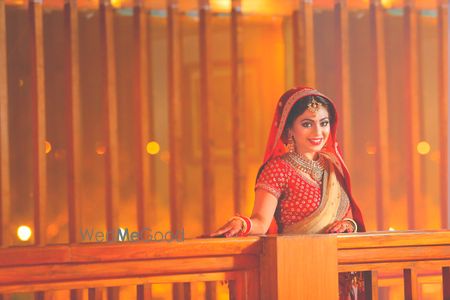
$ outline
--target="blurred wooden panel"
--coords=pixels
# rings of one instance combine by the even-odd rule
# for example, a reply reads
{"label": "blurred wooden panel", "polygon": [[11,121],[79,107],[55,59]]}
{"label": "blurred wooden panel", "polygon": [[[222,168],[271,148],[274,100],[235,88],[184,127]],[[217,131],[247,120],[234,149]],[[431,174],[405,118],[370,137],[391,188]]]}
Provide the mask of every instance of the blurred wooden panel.
{"label": "blurred wooden panel", "polygon": [[135,129],[137,137],[135,147],[137,162],[137,224],[140,231],[147,227],[151,226],[151,217],[153,197],[152,190],[152,167],[150,157],[146,150],[146,146],[152,136],[153,131],[150,125],[152,121],[151,111],[149,109],[152,105],[152,100],[150,97],[149,76],[148,35],[148,22],[147,15],[144,8],[137,1],[134,11],[134,39],[136,52],[134,56],[135,72],[135,112],[136,118]]}
{"label": "blurred wooden panel", "polygon": [[213,105],[213,100],[211,96],[211,89],[212,83],[209,78],[212,78],[212,62],[211,47],[212,29],[211,14],[208,0],[199,0],[200,11],[199,14],[199,26],[200,80],[200,113],[201,117],[200,124],[200,130],[202,154],[202,192],[203,222],[203,229],[205,234],[213,231],[215,216],[214,184],[212,160],[212,143],[210,116],[210,109]]}
{"label": "blurred wooden panel", "polygon": [[299,9],[292,13],[293,21],[293,41],[294,63],[294,82],[295,86],[304,86],[315,87],[315,73],[314,42],[314,30],[313,7],[312,2],[307,0],[300,0]]}
{"label": "blurred wooden panel", "polygon": [[[244,2],[244,8],[245,12],[258,14],[290,15],[292,11],[297,8],[297,0],[253,0]],[[231,0],[211,0],[211,8],[215,11],[221,12],[229,10]],[[144,0],[143,6],[149,9],[164,9],[168,0]],[[314,0],[314,7],[320,9],[333,9],[334,0]],[[369,1],[361,0],[349,0],[348,3],[350,9],[366,9]],[[434,9],[436,6],[436,1],[424,0],[416,0],[416,6],[420,9]],[[197,9],[197,0],[180,0],[182,10],[193,10]],[[99,4],[99,0],[79,0],[79,8],[96,8]],[[401,8],[403,5],[403,0],[385,0],[382,5],[386,8]],[[45,0],[45,8],[62,8],[64,0]],[[133,0],[115,0],[113,4],[117,7],[133,7]],[[5,0],[6,4],[18,6],[26,4],[26,0]]]}
{"label": "blurred wooden panel", "polygon": [[450,211],[448,195],[448,125],[448,74],[449,70],[448,59],[448,1],[442,0],[438,7],[438,85],[438,95],[439,99],[438,103],[439,109],[439,150],[440,154],[439,169],[440,186],[441,220],[441,228],[450,228],[449,219]]}
{"label": "blurred wooden panel", "polygon": [[342,120],[342,127],[343,153],[347,163],[351,170],[352,158],[352,133],[354,129],[352,129],[352,107],[350,91],[350,70],[349,47],[350,43],[349,30],[349,13],[347,0],[336,1],[334,13],[335,15],[335,31],[337,47],[336,58],[338,71],[337,72],[337,78],[336,82],[337,92],[336,102],[341,109],[342,115],[339,119]]}
{"label": "blurred wooden panel", "polygon": [[[105,156],[105,190],[106,196],[105,203],[106,225],[107,230],[116,230],[120,227],[118,221],[120,192],[119,161],[118,120],[116,81],[116,70],[114,36],[114,27],[113,10],[110,0],[103,0],[100,4],[100,15],[101,41],[103,57],[103,65],[105,73],[104,82],[104,105],[106,113],[105,132],[106,151]],[[119,288],[115,287],[107,290],[108,300],[114,300],[119,299]]]}
{"label": "blurred wooden panel", "polygon": [[118,220],[119,190],[120,183],[119,178],[118,127],[117,95],[116,92],[116,70],[115,57],[114,34],[113,10],[109,0],[104,0],[100,5],[100,16],[101,38],[102,51],[104,59],[104,69],[105,73],[104,84],[104,105],[106,112],[105,134],[106,146],[105,160],[106,174],[106,181],[105,185],[106,193],[106,228],[109,230],[115,230],[119,228]]}
{"label": "blurred wooden panel", "polygon": [[80,214],[81,170],[81,115],[80,92],[79,48],[78,8],[75,0],[71,0],[66,3],[64,8],[65,16],[64,20],[65,24],[66,62],[67,62],[66,81],[68,92],[66,98],[68,102],[68,114],[67,118],[68,130],[67,134],[68,138],[67,156],[68,164],[68,192],[69,242],[74,243],[79,242],[80,238],[79,234],[81,213]]}
{"label": "blurred wooden panel", "polygon": [[[155,221],[151,222],[151,213],[153,212],[151,202],[154,202],[154,196],[151,192],[153,182],[151,180],[152,176],[151,172],[152,168],[150,157],[146,150],[146,145],[149,141],[152,132],[150,126],[152,120],[150,111],[151,103],[148,92],[152,88],[148,86],[149,80],[148,35],[148,24],[147,15],[142,5],[142,1],[136,0],[134,11],[134,41],[135,53],[134,57],[135,69],[135,114],[136,118],[135,129],[137,135],[135,148],[137,161],[137,220],[138,230],[142,231],[145,228],[150,228]],[[152,298],[152,289],[151,284],[137,285],[137,298],[140,300],[148,300]]]}
{"label": "blurred wooden panel", "polygon": [[[169,101],[168,105],[169,113],[169,149],[170,153],[169,170],[169,187],[171,227],[172,231],[180,231],[183,225],[182,204],[183,187],[182,182],[182,147],[182,113],[181,111],[182,107],[180,91],[181,87],[181,51],[180,28],[180,18],[178,4],[178,0],[168,0],[167,5],[168,31],[167,36],[168,44],[168,85]],[[174,284],[173,289],[173,298],[176,300],[185,298],[184,287],[182,284]]]}
{"label": "blurred wooden panel", "polygon": [[376,222],[378,230],[386,230],[389,223],[387,216],[384,211],[388,207],[390,179],[389,150],[389,138],[388,121],[389,115],[387,94],[386,63],[384,27],[384,10],[380,0],[372,0],[370,4],[370,14],[371,38],[373,53],[373,57],[372,61],[375,74],[374,91],[375,93],[374,98],[376,121],[375,131],[376,135],[375,172],[376,190]]}
{"label": "blurred wooden panel", "polygon": [[10,203],[11,181],[10,177],[9,132],[8,93],[7,62],[6,29],[5,0],[0,0],[0,247],[9,245],[11,240],[9,226]]}
{"label": "blurred wooden panel", "polygon": [[32,74],[32,84],[33,126],[33,185],[34,207],[34,228],[35,244],[40,245],[46,244],[46,220],[47,184],[45,142],[46,144],[46,129],[45,86],[43,28],[42,2],[33,0],[29,2],[30,30],[31,34]]}
{"label": "blurred wooden panel", "polygon": [[235,212],[244,213],[246,195],[245,182],[245,174],[248,174],[245,170],[245,150],[245,139],[241,138],[244,134],[243,101],[243,96],[241,83],[243,78],[242,65],[242,47],[243,43],[242,38],[242,24],[241,0],[232,0],[231,23],[231,96],[232,136],[232,150],[233,172],[233,194],[234,208]]}
{"label": "blurred wooden panel", "polygon": [[419,47],[418,40],[418,30],[417,11],[413,0],[407,0],[405,4],[404,15],[404,38],[407,51],[405,55],[406,63],[406,70],[405,103],[406,123],[407,123],[405,136],[407,145],[406,157],[407,161],[406,179],[407,183],[408,211],[408,229],[415,229],[420,227],[423,223],[419,222],[426,216],[426,208],[421,198],[421,170],[420,157],[416,150],[417,145],[420,140],[420,128],[422,121],[420,110],[420,101],[419,97],[420,87],[420,82],[418,79],[418,51]]}
{"label": "blurred wooden panel", "polygon": [[181,75],[180,71],[181,61],[180,26],[179,13],[176,0],[170,0],[168,3],[168,41],[169,45],[168,56],[168,68],[169,117],[169,139],[170,155],[169,178],[171,221],[171,230],[179,231],[182,227],[182,205],[181,198],[183,191],[181,172],[182,133],[181,112],[181,104],[180,85]]}

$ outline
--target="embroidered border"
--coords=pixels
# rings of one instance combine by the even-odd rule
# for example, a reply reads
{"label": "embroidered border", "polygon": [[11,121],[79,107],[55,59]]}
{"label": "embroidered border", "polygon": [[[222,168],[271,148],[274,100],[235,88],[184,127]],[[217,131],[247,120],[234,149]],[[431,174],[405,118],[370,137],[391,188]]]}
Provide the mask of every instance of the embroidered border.
{"label": "embroidered border", "polygon": [[258,189],[262,189],[270,193],[276,197],[278,201],[280,199],[282,192],[283,191],[280,191],[267,184],[263,183],[257,183],[255,187],[255,191]]}

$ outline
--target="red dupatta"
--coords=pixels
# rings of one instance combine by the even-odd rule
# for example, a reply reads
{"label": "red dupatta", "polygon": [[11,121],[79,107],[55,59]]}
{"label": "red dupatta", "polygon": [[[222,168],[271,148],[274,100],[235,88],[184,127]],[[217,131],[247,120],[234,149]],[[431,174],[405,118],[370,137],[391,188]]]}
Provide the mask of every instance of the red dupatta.
{"label": "red dupatta", "polygon": [[[282,139],[282,135],[289,113],[296,102],[300,101],[303,97],[310,96],[319,96],[328,99],[336,112],[334,103],[327,97],[314,89],[305,87],[300,87],[291,89],[284,93],[281,97],[277,105],[274,116],[267,144],[263,163],[258,173],[258,177],[261,172],[268,161],[274,158],[285,154],[287,150]],[[358,231],[365,231],[365,228],[361,212],[357,205],[351,192],[350,176],[347,168],[343,160],[341,152],[338,146],[336,137],[337,123],[337,112],[331,128],[329,137],[321,151],[331,153],[337,160],[335,164],[345,182],[345,189],[349,198],[354,220],[358,223]],[[278,226],[274,218],[267,233],[272,234],[278,233]]]}

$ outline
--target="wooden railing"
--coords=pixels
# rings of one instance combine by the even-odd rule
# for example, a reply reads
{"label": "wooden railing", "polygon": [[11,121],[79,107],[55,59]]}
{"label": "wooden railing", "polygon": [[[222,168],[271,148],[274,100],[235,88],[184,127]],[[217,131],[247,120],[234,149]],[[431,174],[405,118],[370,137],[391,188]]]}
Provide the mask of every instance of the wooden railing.
{"label": "wooden railing", "polygon": [[[450,231],[434,231],[430,232],[388,232],[335,235],[291,235],[220,239],[198,239],[181,242],[151,242],[94,243],[53,246],[8,248],[0,249],[0,294],[75,289],[89,289],[89,299],[101,299],[101,293],[96,293],[96,288],[155,283],[179,283],[221,281],[229,281],[231,299],[338,299],[338,272],[365,271],[367,298],[377,299],[377,272],[381,270],[403,270],[404,277],[405,299],[418,299],[417,270],[442,267],[443,299],[450,299]],[[138,298],[145,299],[144,295],[138,293]]]}

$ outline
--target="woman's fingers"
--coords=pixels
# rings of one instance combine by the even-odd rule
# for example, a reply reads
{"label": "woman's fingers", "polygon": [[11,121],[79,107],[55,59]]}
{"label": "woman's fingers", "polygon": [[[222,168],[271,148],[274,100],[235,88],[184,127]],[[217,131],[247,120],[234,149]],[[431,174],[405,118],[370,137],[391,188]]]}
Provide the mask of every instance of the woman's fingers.
{"label": "woman's fingers", "polygon": [[344,222],[340,221],[336,221],[328,228],[326,232],[329,233],[340,233],[347,232],[347,227],[346,227]]}
{"label": "woman's fingers", "polygon": [[237,221],[235,220],[231,220],[214,233],[210,234],[211,237],[222,235],[229,237],[233,236],[240,232],[242,228],[242,222]]}

